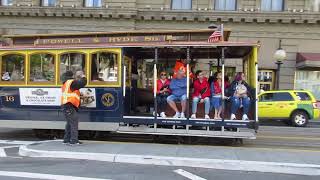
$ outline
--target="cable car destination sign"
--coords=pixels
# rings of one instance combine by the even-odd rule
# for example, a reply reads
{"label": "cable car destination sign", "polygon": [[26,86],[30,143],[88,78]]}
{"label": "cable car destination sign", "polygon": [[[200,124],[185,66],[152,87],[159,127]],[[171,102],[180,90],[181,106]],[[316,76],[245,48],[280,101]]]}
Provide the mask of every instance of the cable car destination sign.
{"label": "cable car destination sign", "polygon": [[129,43],[150,42],[163,42],[167,40],[172,40],[172,36],[164,35],[160,35],[158,36],[129,36],[109,37],[87,37],[81,38],[83,37],[69,38],[60,38],[42,39],[38,39],[34,41],[34,45],[64,45],[69,44],[67,45],[74,44],[89,44],[110,43]]}

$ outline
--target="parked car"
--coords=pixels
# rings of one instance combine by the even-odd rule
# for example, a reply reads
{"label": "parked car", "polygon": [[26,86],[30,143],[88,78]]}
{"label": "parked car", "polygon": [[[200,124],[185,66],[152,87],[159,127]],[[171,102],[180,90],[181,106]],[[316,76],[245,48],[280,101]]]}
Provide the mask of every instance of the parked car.
{"label": "parked car", "polygon": [[281,90],[279,91],[266,91],[259,94],[258,99],[259,99],[258,106],[258,115],[259,119],[276,119],[285,120],[291,125],[299,127],[303,127],[307,125],[310,119],[314,119],[319,117],[319,106],[314,96],[311,92],[303,90]]}

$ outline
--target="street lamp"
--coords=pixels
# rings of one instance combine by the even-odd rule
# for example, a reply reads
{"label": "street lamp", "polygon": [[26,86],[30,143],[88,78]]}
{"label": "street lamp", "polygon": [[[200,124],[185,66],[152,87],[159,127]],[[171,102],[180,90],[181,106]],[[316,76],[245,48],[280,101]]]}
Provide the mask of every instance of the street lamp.
{"label": "street lamp", "polygon": [[275,64],[277,65],[277,77],[276,81],[277,79],[276,89],[279,90],[280,78],[280,67],[282,63],[283,65],[283,60],[287,59],[286,58],[286,52],[285,50],[281,48],[281,40],[279,40],[279,47],[276,51],[274,55],[274,59],[276,60]]}

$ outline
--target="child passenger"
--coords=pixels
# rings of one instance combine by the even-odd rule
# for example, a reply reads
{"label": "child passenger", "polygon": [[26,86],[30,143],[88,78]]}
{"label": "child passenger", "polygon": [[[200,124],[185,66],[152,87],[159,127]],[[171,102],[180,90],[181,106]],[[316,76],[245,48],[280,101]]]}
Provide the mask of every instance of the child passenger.
{"label": "child passenger", "polygon": [[194,82],[194,91],[192,97],[193,97],[192,108],[192,113],[191,118],[195,119],[196,117],[197,107],[198,103],[204,103],[205,105],[205,119],[210,119],[209,115],[210,107],[210,89],[208,81],[206,77],[205,78],[203,72],[199,70],[199,71],[196,72],[196,76],[197,78]]}
{"label": "child passenger", "polygon": [[[222,103],[222,76],[221,72],[216,72],[214,75],[214,79],[210,86],[211,92],[211,105],[214,109],[215,115],[214,114],[214,119],[221,119]],[[225,86],[226,88],[226,83]]]}

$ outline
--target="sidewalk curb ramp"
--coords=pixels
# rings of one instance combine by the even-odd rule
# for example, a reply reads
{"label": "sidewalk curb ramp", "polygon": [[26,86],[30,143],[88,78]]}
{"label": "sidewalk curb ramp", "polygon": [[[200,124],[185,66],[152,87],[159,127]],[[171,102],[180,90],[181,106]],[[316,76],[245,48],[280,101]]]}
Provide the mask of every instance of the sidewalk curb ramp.
{"label": "sidewalk curb ramp", "polygon": [[60,158],[99,161],[121,163],[127,163],[149,165],[175,166],[186,167],[191,167],[204,168],[226,170],[249,171],[264,172],[273,173],[292,174],[299,175],[320,176],[320,165],[314,164],[306,164],[286,163],[272,162],[254,161],[236,160],[214,159],[192,158],[163,156],[141,155],[118,154],[102,153],[79,152],[61,151],[56,151],[38,150],[29,148],[32,144],[20,146],[19,151],[20,156],[33,157]]}

